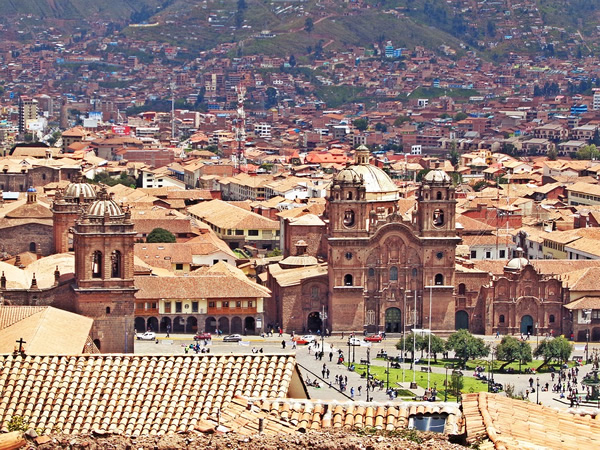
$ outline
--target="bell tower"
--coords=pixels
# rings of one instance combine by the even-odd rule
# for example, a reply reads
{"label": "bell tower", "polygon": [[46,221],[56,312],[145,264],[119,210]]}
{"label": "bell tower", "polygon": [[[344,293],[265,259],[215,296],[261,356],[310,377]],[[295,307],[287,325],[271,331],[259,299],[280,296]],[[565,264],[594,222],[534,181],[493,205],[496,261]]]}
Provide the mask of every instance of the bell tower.
{"label": "bell tower", "polygon": [[98,194],[97,198],[76,222],[73,231],[75,254],[75,284],[74,284],[76,312],[94,318],[93,338],[96,344],[103,353],[121,353],[133,351],[134,296],[136,291],[134,284],[134,244],[136,233],[128,211],[124,211],[110,198],[104,188]]}
{"label": "bell tower", "polygon": [[[423,250],[423,282],[424,288],[422,310],[422,318],[428,317],[431,313],[433,330],[453,330],[455,317],[454,286],[455,260],[456,245],[461,241],[456,232],[455,221],[456,200],[451,178],[441,169],[434,169],[425,175],[418,193],[417,227]],[[429,308],[429,304],[425,299],[429,293],[433,299],[431,312]]]}

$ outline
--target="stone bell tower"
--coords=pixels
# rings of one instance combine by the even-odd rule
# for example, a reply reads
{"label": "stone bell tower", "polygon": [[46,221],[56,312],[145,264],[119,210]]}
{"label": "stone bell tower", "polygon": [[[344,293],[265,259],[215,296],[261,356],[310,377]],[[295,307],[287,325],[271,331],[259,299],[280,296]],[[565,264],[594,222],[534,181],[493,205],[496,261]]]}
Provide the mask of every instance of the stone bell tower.
{"label": "stone bell tower", "polygon": [[97,198],[77,221],[73,229],[75,256],[75,283],[74,287],[76,312],[94,318],[93,337],[97,347],[104,353],[120,353],[133,351],[134,296],[136,291],[134,284],[134,243],[136,234],[128,211],[124,211],[110,198],[104,188],[98,194]]}
{"label": "stone bell tower", "polygon": [[[439,169],[434,169],[425,176],[418,193],[417,227],[419,236],[423,246],[423,281],[424,287],[422,309],[424,318],[430,316],[428,297],[432,296],[432,328],[439,331],[454,330],[455,304],[453,297],[456,247],[460,240],[456,233],[455,220],[456,201],[454,188],[450,177],[443,171]],[[424,320],[423,326],[428,326]]]}

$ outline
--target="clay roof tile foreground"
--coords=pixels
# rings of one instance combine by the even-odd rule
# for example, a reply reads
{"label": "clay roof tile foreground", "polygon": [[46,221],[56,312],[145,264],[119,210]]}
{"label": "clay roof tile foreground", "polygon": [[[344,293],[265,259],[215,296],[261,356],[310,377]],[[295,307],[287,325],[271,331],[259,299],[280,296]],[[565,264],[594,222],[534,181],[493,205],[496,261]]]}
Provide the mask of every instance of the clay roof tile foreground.
{"label": "clay roof tile foreground", "polygon": [[481,392],[463,395],[462,404],[468,443],[479,442],[483,439],[489,439],[496,449],[554,449],[567,448],[588,449],[597,448],[600,425],[597,408],[582,414],[559,410],[526,401],[511,399],[501,395]]}
{"label": "clay roof tile foreground", "polygon": [[307,396],[300,378],[294,357],[287,355],[188,355],[155,355],[95,354],[76,356],[0,356],[0,388],[2,392],[0,403],[0,432],[7,432],[11,417],[20,416],[33,427],[47,433],[59,429],[66,434],[88,433],[94,431],[129,435],[166,434],[193,430],[205,420],[218,420],[218,415],[229,410],[229,405],[236,396],[270,398],[285,398],[291,394]]}

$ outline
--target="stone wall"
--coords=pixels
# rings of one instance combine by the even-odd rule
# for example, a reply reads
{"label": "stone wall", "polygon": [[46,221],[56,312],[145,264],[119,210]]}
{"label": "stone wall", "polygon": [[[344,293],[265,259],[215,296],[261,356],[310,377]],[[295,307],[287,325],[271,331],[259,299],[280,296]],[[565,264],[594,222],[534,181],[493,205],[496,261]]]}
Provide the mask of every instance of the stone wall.
{"label": "stone wall", "polygon": [[41,246],[41,252],[44,257],[53,254],[53,231],[51,226],[39,223],[29,223],[26,224],[0,229],[0,247],[10,255],[16,255],[24,252],[31,251],[30,244],[35,242],[37,250],[37,245]]}

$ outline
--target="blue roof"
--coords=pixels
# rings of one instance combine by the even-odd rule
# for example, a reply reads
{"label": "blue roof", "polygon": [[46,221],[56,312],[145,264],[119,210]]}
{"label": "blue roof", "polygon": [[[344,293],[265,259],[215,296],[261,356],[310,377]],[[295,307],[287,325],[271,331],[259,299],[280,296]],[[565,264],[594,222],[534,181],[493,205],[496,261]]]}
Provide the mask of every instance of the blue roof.
{"label": "blue roof", "polygon": [[35,188],[33,187],[29,187],[27,190],[27,192],[37,192]]}

